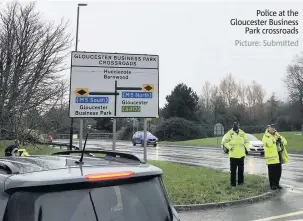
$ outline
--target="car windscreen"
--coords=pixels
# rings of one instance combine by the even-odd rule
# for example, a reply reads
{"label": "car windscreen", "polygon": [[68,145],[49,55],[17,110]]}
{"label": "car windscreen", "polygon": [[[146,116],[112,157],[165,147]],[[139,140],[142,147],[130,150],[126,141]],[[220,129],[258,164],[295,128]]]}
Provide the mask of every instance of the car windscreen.
{"label": "car windscreen", "polygon": [[259,141],[256,137],[250,134],[247,134],[248,140],[251,141]]}
{"label": "car windscreen", "polygon": [[135,137],[139,137],[143,134],[141,132],[137,132],[132,136]]}
{"label": "car windscreen", "polygon": [[48,191],[19,191],[12,194],[8,202],[6,211],[4,221],[81,221],[160,221],[166,221],[170,220],[168,205],[159,177],[155,177],[150,179],[139,182],[122,184],[122,185],[98,187],[94,188],[58,191],[46,192]]}

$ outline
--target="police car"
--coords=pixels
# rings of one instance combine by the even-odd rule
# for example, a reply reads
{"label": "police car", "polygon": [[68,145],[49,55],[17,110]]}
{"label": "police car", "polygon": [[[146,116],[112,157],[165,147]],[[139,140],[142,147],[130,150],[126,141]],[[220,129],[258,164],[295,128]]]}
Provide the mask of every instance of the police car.
{"label": "police car", "polygon": [[[262,142],[263,141],[261,141],[253,135],[252,134],[248,134],[246,133],[247,136],[250,144],[247,148],[246,146],[246,154],[253,153],[257,153],[263,155],[264,155],[264,146]],[[225,137],[225,135],[224,135],[221,142],[221,147],[224,152],[224,153],[228,153],[228,150],[223,144]]]}

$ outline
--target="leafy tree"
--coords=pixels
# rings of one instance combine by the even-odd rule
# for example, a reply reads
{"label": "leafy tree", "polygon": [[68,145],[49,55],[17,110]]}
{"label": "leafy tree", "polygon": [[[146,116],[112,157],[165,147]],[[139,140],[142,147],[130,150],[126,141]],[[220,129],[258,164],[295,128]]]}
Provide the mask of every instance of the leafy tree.
{"label": "leafy tree", "polygon": [[161,140],[174,141],[180,141],[185,140],[202,138],[206,137],[207,131],[208,128],[202,127],[198,124],[192,121],[187,120],[183,118],[182,118],[173,117],[163,122],[159,125],[155,131],[155,135]]}
{"label": "leafy tree", "polygon": [[277,120],[279,113],[279,104],[277,99],[274,93],[273,93],[268,101],[267,100],[268,106],[268,115],[269,123],[273,123]]}
{"label": "leafy tree", "polygon": [[171,93],[171,95],[166,96],[167,103],[164,108],[162,112],[165,118],[176,117],[183,118],[189,120],[197,120],[196,113],[198,109],[199,105],[198,104],[199,99],[197,95],[192,89],[192,88],[183,83],[177,85]]}
{"label": "leafy tree", "polygon": [[113,126],[112,119],[110,118],[96,118],[96,123],[95,127],[97,130],[109,132],[111,133],[113,130]]}

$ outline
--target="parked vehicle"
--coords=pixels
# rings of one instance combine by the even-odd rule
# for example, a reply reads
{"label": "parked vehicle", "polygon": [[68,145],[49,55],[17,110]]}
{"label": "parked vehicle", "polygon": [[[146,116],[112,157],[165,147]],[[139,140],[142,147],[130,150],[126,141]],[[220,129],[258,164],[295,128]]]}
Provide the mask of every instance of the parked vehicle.
{"label": "parked vehicle", "polygon": [[[137,131],[133,136],[132,140],[133,146],[136,146],[136,144],[141,144],[141,146],[144,146],[144,131]],[[156,147],[158,143],[158,138],[148,131],[147,132],[146,138],[147,144],[148,145],[154,145],[152,146]]]}
{"label": "parked vehicle", "polygon": [[0,197],[0,220],[7,221],[30,221],[34,220],[63,221],[95,221],[100,220],[107,221],[111,220],[120,221],[140,221],[144,220],[155,221],[180,221],[179,216],[168,197],[162,178],[163,171],[157,167],[150,165],[131,154],[109,151],[85,150],[81,156],[82,151],[67,151],[57,152],[52,155],[24,157],[0,157]]}
{"label": "parked vehicle", "polygon": [[[261,140],[260,140],[253,135],[251,134],[245,134],[249,137],[248,138],[250,145],[249,147],[246,147],[246,154],[253,153],[261,153],[259,154],[264,155],[264,146]],[[222,150],[226,153],[228,153],[228,151],[226,147],[223,144],[225,138],[225,134],[222,139],[221,146]]]}

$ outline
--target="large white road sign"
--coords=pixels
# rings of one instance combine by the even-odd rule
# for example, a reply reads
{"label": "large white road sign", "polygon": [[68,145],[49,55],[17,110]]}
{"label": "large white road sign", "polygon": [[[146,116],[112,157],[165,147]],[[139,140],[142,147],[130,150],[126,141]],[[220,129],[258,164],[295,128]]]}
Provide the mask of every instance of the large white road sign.
{"label": "large white road sign", "polygon": [[72,52],[71,57],[70,102],[70,112],[69,116],[73,118],[89,118],[108,117],[112,118],[119,117],[131,117],[154,118],[158,116],[159,108],[159,57],[155,55],[108,53],[86,52]]}

